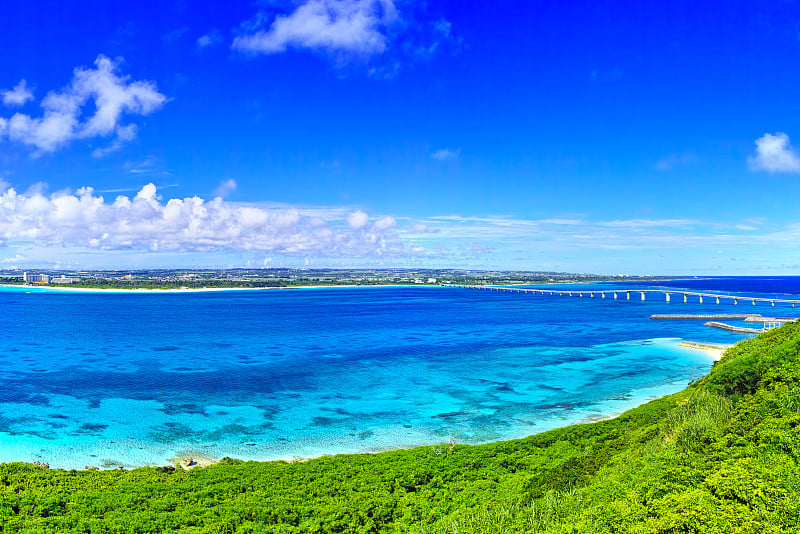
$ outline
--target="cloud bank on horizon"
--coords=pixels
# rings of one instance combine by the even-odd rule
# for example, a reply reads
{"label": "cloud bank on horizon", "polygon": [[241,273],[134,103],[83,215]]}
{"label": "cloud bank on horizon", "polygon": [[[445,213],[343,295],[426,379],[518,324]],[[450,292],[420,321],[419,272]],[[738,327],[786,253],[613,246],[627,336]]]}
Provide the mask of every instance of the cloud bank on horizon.
{"label": "cloud bank on horizon", "polygon": [[229,251],[259,253],[268,252],[296,256],[316,255],[346,257],[391,257],[410,253],[394,231],[396,223],[392,217],[383,217],[373,220],[363,211],[358,210],[347,215],[347,224],[343,225],[312,215],[305,215],[295,208],[276,209],[226,202],[220,196],[208,201],[198,197],[170,199],[163,203],[158,195],[156,185],[146,184],[133,198],[121,195],[109,203],[87,186],[71,194],[61,193],[46,196],[37,191],[21,195],[11,187],[0,195],[0,245],[36,244],[57,247],[84,247],[101,250],[146,250],[150,252],[208,252]]}
{"label": "cloud bank on horizon", "polygon": [[[42,185],[22,194],[0,183],[0,263],[8,269],[27,265],[57,267],[69,264],[61,258],[93,251],[109,255],[106,262],[91,266],[98,268],[115,266],[121,254],[151,257],[143,266],[159,265],[157,257],[179,254],[213,254],[239,257],[240,265],[261,266],[262,257],[295,259],[281,265],[299,266],[322,260],[325,266],[349,260],[362,265],[407,265],[410,257],[448,267],[463,261],[491,261],[493,256],[516,251],[518,261],[535,261],[539,270],[575,271],[581,256],[601,251],[638,257],[643,266],[665,256],[696,255],[696,251],[715,250],[715,260],[729,253],[746,257],[768,245],[774,260],[785,268],[791,266],[794,244],[800,237],[800,223],[776,227],[763,220],[742,220],[735,224],[693,219],[632,219],[592,220],[583,216],[533,220],[502,216],[433,215],[422,219],[390,216],[370,217],[364,210],[341,207],[312,207],[273,206],[226,201],[220,195],[208,201],[199,197],[163,199],[152,182],[130,197],[120,195],[109,201],[89,187],[45,196]],[[702,273],[709,265],[701,262],[692,272]],[[612,266],[597,262],[605,273]],[[220,188],[232,187],[228,180],[221,182]],[[2,249],[9,251],[3,259]]]}

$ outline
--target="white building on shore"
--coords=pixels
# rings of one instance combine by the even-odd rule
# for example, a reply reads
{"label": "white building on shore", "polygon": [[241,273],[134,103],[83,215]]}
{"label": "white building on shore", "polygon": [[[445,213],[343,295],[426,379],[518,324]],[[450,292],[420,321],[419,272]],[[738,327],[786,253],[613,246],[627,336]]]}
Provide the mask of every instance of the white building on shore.
{"label": "white building on shore", "polygon": [[30,284],[69,284],[79,282],[82,280],[76,277],[69,277],[62,275],[54,277],[44,274],[29,274],[25,271],[23,274],[23,282]]}
{"label": "white building on shore", "polygon": [[26,283],[36,284],[37,283],[45,283],[45,284],[50,282],[50,276],[45,274],[29,274],[25,271],[23,274],[23,281]]}
{"label": "white building on shore", "polygon": [[59,277],[52,277],[48,283],[55,284],[69,284],[73,283],[80,282],[81,278],[71,277],[67,277],[63,275]]}

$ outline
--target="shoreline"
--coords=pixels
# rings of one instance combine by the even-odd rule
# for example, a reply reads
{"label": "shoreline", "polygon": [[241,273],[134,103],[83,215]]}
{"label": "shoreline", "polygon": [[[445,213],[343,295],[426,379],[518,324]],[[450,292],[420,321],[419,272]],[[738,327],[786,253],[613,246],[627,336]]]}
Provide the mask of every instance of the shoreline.
{"label": "shoreline", "polygon": [[[460,284],[417,284],[411,283],[409,284],[349,284],[272,286],[250,287],[212,287],[190,288],[186,287],[166,288],[146,288],[142,287],[116,288],[72,287],[65,285],[36,285],[0,284],[0,291],[11,289],[17,289],[21,291],[54,292],[117,293],[168,294],[237,291],[255,291],[301,289],[320,289],[367,288],[409,288],[458,287]],[[487,287],[498,288],[504,287],[564,285],[585,285],[609,283],[615,283],[615,281],[581,281],[559,282],[561,281],[531,283],[527,282],[514,284],[483,284]],[[675,278],[656,281],[674,281],[685,280],[689,278]],[[622,280],[619,282],[637,282],[634,280]]]}
{"label": "shoreline", "polygon": [[714,362],[719,361],[727,350],[734,345],[724,345],[711,343],[687,341],[685,340],[678,344],[681,347],[702,351],[711,357]]}
{"label": "shoreline", "polygon": [[449,287],[436,284],[394,284],[328,285],[288,286],[248,287],[229,287],[219,288],[215,287],[193,288],[95,288],[58,286],[28,286],[9,284],[0,284],[0,291],[14,289],[24,292],[73,292],[98,293],[171,294],[240,291],[259,291],[305,289],[323,289],[368,288],[418,288]]}

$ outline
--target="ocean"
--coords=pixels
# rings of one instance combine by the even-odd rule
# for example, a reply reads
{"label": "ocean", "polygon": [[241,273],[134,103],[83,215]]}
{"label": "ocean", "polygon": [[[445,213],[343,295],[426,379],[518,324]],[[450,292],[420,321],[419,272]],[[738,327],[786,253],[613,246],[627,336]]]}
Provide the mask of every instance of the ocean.
{"label": "ocean", "polygon": [[[706,352],[679,346],[681,340],[730,344],[747,337],[706,327],[703,320],[650,320],[652,313],[754,313],[798,317],[800,310],[786,305],[738,305],[674,301],[548,296],[442,287],[366,287],[174,293],[164,292],[91,293],[15,288],[0,288],[0,462],[43,461],[60,468],[129,468],[145,465],[169,465],[184,457],[218,459],[225,456],[257,460],[292,460],[339,453],[355,453],[452,442],[473,444],[521,437],[565,425],[608,417],[657,397],[680,390],[709,371],[713,362]],[[800,277],[754,277],[658,282],[662,287],[800,299]],[[580,288],[649,287],[636,284],[599,284]]]}

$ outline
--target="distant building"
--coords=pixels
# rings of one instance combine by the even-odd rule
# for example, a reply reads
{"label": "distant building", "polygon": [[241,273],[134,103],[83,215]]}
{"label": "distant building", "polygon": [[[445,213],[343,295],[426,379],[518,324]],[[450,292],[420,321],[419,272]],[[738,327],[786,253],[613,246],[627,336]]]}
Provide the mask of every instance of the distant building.
{"label": "distant building", "polygon": [[54,277],[50,279],[49,283],[54,284],[68,284],[80,282],[81,280],[80,278],[72,277],[67,277],[62,275],[59,277]]}
{"label": "distant building", "polygon": [[42,283],[46,284],[50,282],[51,276],[44,274],[29,274],[26,272],[24,272],[23,277],[23,282],[35,284],[38,283]]}

